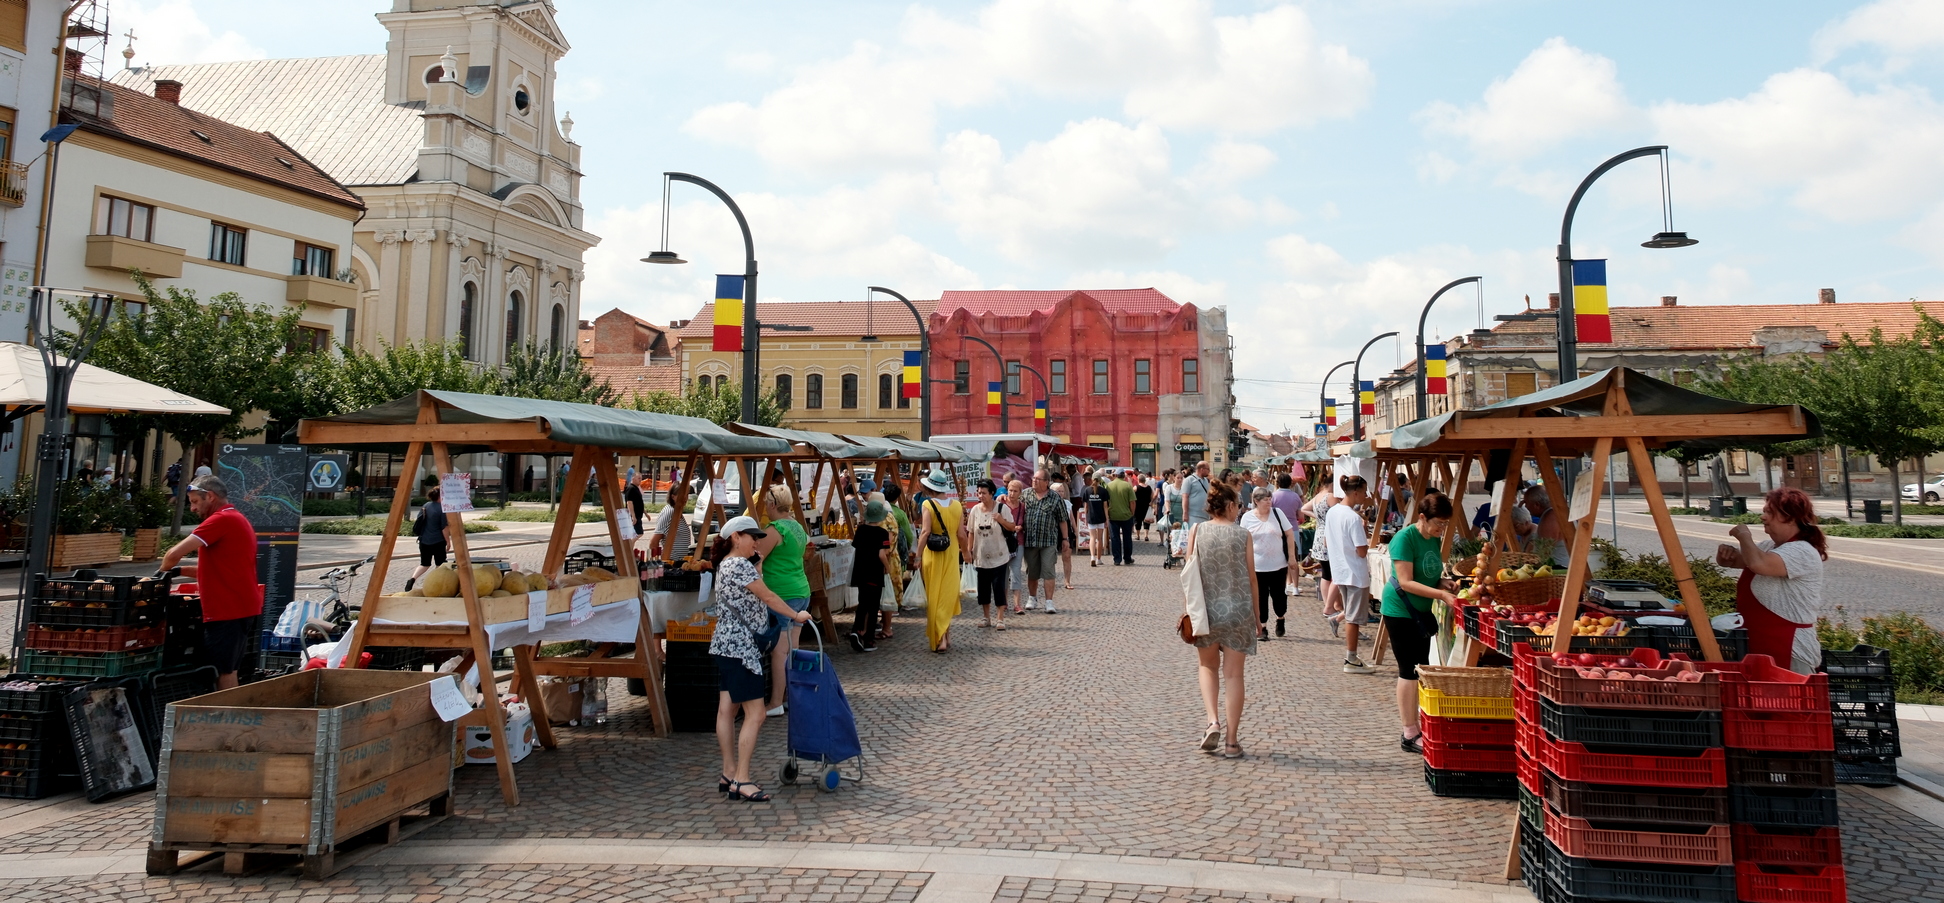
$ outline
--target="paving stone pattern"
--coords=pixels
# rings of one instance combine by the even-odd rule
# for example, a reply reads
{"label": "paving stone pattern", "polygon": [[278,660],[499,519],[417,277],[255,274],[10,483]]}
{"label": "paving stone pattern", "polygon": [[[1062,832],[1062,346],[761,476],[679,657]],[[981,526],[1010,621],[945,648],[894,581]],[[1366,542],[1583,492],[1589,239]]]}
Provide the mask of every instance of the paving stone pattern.
{"label": "paving stone pattern", "polygon": [[541,865],[533,866],[443,865],[435,866],[352,868],[320,883],[291,877],[230,877],[217,873],[190,872],[173,878],[53,879],[0,883],[0,892],[13,903],[248,903],[268,899],[300,899],[306,903],[485,903],[493,901],[600,903],[610,901],[793,903],[812,900],[836,903],[910,903],[921,892],[928,876],[922,873],[716,867]]}
{"label": "paving stone pattern", "polygon": [[1174,887],[1013,877],[1005,878],[993,899],[993,903],[1112,903],[1220,903],[1224,901],[1247,901],[1265,903],[1329,903],[1322,898],[1256,893],[1220,891],[1203,891]]}
{"label": "paving stone pattern", "polygon": [[1944,898],[1944,828],[1928,822],[1863,790],[1846,787],[1841,792],[1841,818],[1843,830],[1845,868],[1850,903],[1901,903]]}

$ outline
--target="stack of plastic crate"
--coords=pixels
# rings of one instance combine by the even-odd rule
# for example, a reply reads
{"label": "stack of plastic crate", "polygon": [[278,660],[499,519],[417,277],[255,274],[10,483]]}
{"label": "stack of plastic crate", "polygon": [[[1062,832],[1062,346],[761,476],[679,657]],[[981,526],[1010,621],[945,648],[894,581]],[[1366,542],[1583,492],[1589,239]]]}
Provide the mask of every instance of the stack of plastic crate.
{"label": "stack of plastic crate", "polygon": [[35,576],[32,605],[18,671],[48,677],[89,678],[117,677],[144,674],[161,666],[165,636],[164,613],[170,585],[170,577],[102,576],[91,570],[80,570],[68,577]]}
{"label": "stack of plastic crate", "polygon": [[78,786],[78,773],[74,766],[73,747],[62,701],[66,692],[78,685],[73,682],[46,679],[22,674],[0,676],[0,798],[37,799]]}
{"label": "stack of plastic crate", "polygon": [[[1528,886],[1544,901],[1680,901],[1733,903],[1736,893],[1722,729],[1722,678],[1704,674],[1699,681],[1670,680],[1687,665],[1664,662],[1651,647],[1567,662],[1530,648],[1514,649],[1516,732],[1520,770],[1521,859]],[[1608,677],[1605,672],[1618,667],[1627,677]]]}
{"label": "stack of plastic crate", "polygon": [[1835,743],[1835,778],[1837,782],[1890,787],[1897,782],[1897,759],[1901,753],[1895,701],[1895,689],[1888,650],[1865,645],[1845,651],[1824,649],[1821,671],[1828,676]]}
{"label": "stack of plastic crate", "polygon": [[1419,667],[1421,741],[1425,762],[1425,780],[1435,796],[1507,799],[1514,797],[1515,763],[1510,675],[1504,668]]}

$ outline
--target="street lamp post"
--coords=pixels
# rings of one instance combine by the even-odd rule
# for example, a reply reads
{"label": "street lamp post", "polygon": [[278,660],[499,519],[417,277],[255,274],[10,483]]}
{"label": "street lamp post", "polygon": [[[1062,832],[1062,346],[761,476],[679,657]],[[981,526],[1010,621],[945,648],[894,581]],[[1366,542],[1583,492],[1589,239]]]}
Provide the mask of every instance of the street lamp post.
{"label": "street lamp post", "polygon": [[1353,366],[1355,361],[1345,361],[1336,365],[1327,373],[1319,391],[1319,422],[1325,424],[1325,435],[1327,439],[1327,406],[1326,401],[1328,381],[1344,366]]}
{"label": "street lamp post", "polygon": [[1429,311],[1442,294],[1460,285],[1471,283],[1482,283],[1482,276],[1470,276],[1451,281],[1434,293],[1422,309],[1417,331],[1416,370],[1416,419],[1421,419],[1427,416],[1427,395],[1425,341],[1425,325]]}
{"label": "street lamp post", "polygon": [[1363,436],[1361,406],[1361,391],[1360,369],[1362,355],[1376,342],[1387,337],[1393,337],[1399,335],[1395,330],[1374,337],[1365,344],[1354,360],[1352,386],[1354,399],[1353,440],[1361,440]]}
{"label": "street lamp post", "polygon": [[921,439],[929,441],[932,430],[932,403],[930,393],[930,348],[928,322],[907,297],[895,290],[878,286],[869,286],[866,293],[884,293],[901,302],[913,316],[917,326],[920,344],[920,379]]}
{"label": "street lamp post", "polygon": [[1049,407],[1047,414],[1045,427],[1049,436],[1051,432],[1050,393],[1050,386],[1045,376],[1035,368],[1022,362],[1018,366],[1023,370],[1030,372],[1038,379],[1042,387],[1040,399],[1048,401]]}
{"label": "street lamp post", "polygon": [[[758,271],[751,231],[743,213],[730,195],[710,181],[687,173],[664,172],[665,180],[686,182],[697,185],[714,194],[727,205],[739,225],[745,245],[746,262],[743,307],[741,421],[754,424],[757,420],[757,393],[759,389],[760,327],[756,314]],[[682,264],[688,262],[667,249],[667,231],[669,211],[668,190],[665,182],[663,213],[663,248],[642,259],[645,263],[664,264]]]}
{"label": "street lamp post", "polygon": [[[1573,288],[1571,230],[1576,211],[1583,197],[1596,180],[1620,164],[1639,157],[1664,155],[1668,146],[1644,146],[1613,156],[1587,175],[1572,196],[1563,216],[1557,254],[1560,303],[1557,326],[1558,383],[1562,384],[1578,377],[1577,342]],[[1661,171],[1664,230],[1642,243],[1643,247],[1659,249],[1686,247],[1699,243],[1684,233],[1672,231],[1671,206],[1666,163],[1663,158]]]}
{"label": "street lamp post", "polygon": [[1002,388],[1001,399],[1001,433],[1009,432],[1009,414],[1008,407],[1005,402],[1003,389],[1005,376],[1004,361],[998,349],[984,339],[967,335],[961,335],[961,339],[977,342],[992,352],[1002,378],[1001,383]]}

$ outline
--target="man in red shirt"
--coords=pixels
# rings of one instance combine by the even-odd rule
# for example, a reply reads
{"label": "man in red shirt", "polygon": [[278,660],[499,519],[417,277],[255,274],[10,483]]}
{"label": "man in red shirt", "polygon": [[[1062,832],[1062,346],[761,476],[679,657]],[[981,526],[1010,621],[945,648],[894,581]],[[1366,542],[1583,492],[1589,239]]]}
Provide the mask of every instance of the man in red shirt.
{"label": "man in red shirt", "polygon": [[205,650],[219,674],[218,689],[237,687],[240,662],[254,637],[250,621],[262,612],[263,599],[257,573],[257,543],[255,530],[246,517],[228,502],[226,485],[213,475],[194,478],[189,487],[188,505],[202,520],[192,534],[166,552],[158,570],[166,571],[177,566],[188,554],[195,553],[197,564],[183,567],[183,575],[195,577],[201,598]]}

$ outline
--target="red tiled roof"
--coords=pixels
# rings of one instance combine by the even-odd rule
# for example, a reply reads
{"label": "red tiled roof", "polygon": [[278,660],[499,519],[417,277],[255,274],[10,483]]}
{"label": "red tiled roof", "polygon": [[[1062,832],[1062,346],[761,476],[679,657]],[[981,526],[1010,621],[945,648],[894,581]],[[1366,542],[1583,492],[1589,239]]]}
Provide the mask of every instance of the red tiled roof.
{"label": "red tiled roof", "polygon": [[1003,316],[1021,316],[1051,309],[1064,299],[1082,291],[1097,300],[1110,312],[1167,314],[1176,312],[1182,306],[1155,288],[1083,290],[1031,290],[944,291],[936,304],[939,314],[949,314],[962,308],[973,314],[995,314]]}
{"label": "red tiled roof", "polygon": [[676,362],[643,366],[639,365],[617,366],[590,365],[588,369],[598,379],[605,379],[616,392],[624,399],[634,394],[661,391],[679,394],[682,389],[681,365]]}
{"label": "red tiled roof", "polygon": [[[757,316],[760,321],[780,325],[811,326],[811,332],[832,335],[858,336],[873,333],[881,337],[918,336],[918,329],[908,310],[894,299],[873,301],[798,302],[766,302],[757,304]],[[684,341],[711,338],[713,331],[713,302],[703,305],[685,326],[672,332]],[[921,316],[928,317],[940,302],[914,299],[913,303]]]}
{"label": "red tiled roof", "polygon": [[62,120],[79,125],[83,130],[134,143],[358,209],[365,209],[361,199],[271,133],[252,131],[119,85],[82,76],[90,87],[97,86],[108,96],[108,118],[73,109],[62,109]]}
{"label": "red tiled roof", "polygon": [[[1912,302],[1844,302],[1829,304],[1722,305],[1615,307],[1610,310],[1614,343],[1581,343],[1592,348],[1629,347],[1696,349],[1738,349],[1754,347],[1753,332],[1766,327],[1805,326],[1819,329],[1833,342],[1846,332],[1862,340],[1873,327],[1881,327],[1887,336],[1908,335],[1919,320]],[[1519,347],[1507,341],[1516,337],[1532,336],[1534,346],[1551,346],[1555,332],[1555,317],[1545,316],[1536,319],[1508,321],[1494,327],[1491,348]],[[1930,316],[1944,319],[1944,301],[1917,302]]]}

